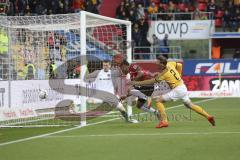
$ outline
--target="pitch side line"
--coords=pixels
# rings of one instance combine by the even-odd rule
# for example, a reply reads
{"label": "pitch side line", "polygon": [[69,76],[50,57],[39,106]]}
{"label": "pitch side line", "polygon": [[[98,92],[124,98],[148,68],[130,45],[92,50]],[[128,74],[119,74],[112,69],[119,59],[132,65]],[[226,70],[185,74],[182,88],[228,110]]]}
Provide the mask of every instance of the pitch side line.
{"label": "pitch side line", "polygon": [[[34,136],[30,137],[17,140],[1,143],[0,142],[0,147],[3,146],[4,146],[17,143],[23,142],[31,140],[45,137],[57,134],[66,132],[78,129],[83,127],[95,125],[104,123],[120,119],[120,117],[116,118],[115,118],[108,120],[106,120],[94,123],[88,124],[85,126],[79,126],[71,128],[58,131],[50,133]],[[197,101],[194,103],[200,103],[209,101],[214,100],[217,98],[213,98],[215,99],[209,99]],[[183,106],[183,104],[179,105],[178,105],[171,107],[167,108],[168,110],[171,109],[177,108]]]}
{"label": "pitch side line", "polygon": [[225,134],[240,134],[240,132],[171,132],[173,133],[169,132],[167,133],[152,133],[146,134],[142,133],[136,134],[101,134],[97,135],[99,134],[89,135],[81,135],[77,136],[79,135],[73,136],[75,135],[69,136],[49,136],[44,138],[76,138],[93,137],[111,137],[128,136],[160,136],[177,135],[208,135]]}

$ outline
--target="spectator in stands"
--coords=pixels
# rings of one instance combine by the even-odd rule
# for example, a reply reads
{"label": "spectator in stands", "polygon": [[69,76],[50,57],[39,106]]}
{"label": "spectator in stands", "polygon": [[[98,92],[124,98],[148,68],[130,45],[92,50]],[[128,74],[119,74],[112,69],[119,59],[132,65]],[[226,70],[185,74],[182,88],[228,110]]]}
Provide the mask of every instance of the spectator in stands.
{"label": "spectator in stands", "polygon": [[239,28],[240,26],[240,9],[239,7],[236,11],[237,21],[237,31],[240,32]]}
{"label": "spectator in stands", "polygon": [[[194,12],[193,15],[193,19],[196,20],[202,20],[202,15],[201,17],[202,13],[199,11],[198,7]],[[207,17],[206,16],[206,18],[207,18]]]}
{"label": "spectator in stands", "polygon": [[48,67],[49,71],[48,69],[49,76],[49,79],[53,79],[57,78],[57,67],[54,61],[55,60],[50,60],[50,63]]}
{"label": "spectator in stands", "polygon": [[143,3],[143,6],[147,7],[146,8],[150,5],[150,1],[148,0],[135,0],[136,4]]}
{"label": "spectator in stands", "polygon": [[168,33],[167,35],[166,33],[163,40],[160,40],[160,52],[164,57],[168,58],[169,50],[168,46],[169,47]]}
{"label": "spectator in stands", "polygon": [[158,13],[164,13],[165,11],[165,7],[164,9],[163,3],[160,3],[158,7]]}
{"label": "spectator in stands", "polygon": [[144,38],[144,40],[147,36],[148,31],[149,29],[149,25],[146,18],[143,16],[138,22],[139,27],[141,34],[142,38]]}
{"label": "spectator in stands", "polygon": [[141,31],[139,28],[139,26],[136,22],[133,27],[132,37],[134,44],[134,46],[140,46],[141,44],[140,43],[142,38]]}
{"label": "spectator in stands", "polygon": [[161,3],[168,4],[169,2],[169,0],[161,0]]}
{"label": "spectator in stands", "polygon": [[188,0],[181,0],[181,3],[189,4],[190,1]]}
{"label": "spectator in stands", "polygon": [[23,74],[24,72],[24,79],[27,80],[31,80],[35,79],[36,70],[34,64],[30,62],[28,63],[26,63],[24,67]]}
{"label": "spectator in stands", "polygon": [[190,8],[186,7],[184,13],[186,13],[181,15],[181,20],[191,20],[191,14],[189,13],[189,9]]}
{"label": "spectator in stands", "polygon": [[10,16],[14,16],[15,12],[15,6],[14,8],[15,4],[15,1],[14,0],[10,0],[9,2],[9,6],[7,11],[7,15]]}
{"label": "spectator in stands", "polygon": [[[136,22],[133,26],[132,37],[133,43],[133,47],[137,47],[141,46],[141,42],[142,38],[141,32],[139,28],[139,26]],[[134,50],[135,53],[139,53],[140,53],[140,49],[138,48]],[[134,55],[134,57],[135,59],[139,59],[139,57],[140,59],[139,54],[138,55]]]}
{"label": "spectator in stands", "polygon": [[144,8],[143,8],[142,4],[138,4],[137,13],[137,20],[141,19],[141,17],[145,16]]}
{"label": "spectator in stands", "polygon": [[152,51],[153,49],[152,55],[152,59],[155,59],[157,54],[160,53],[160,48],[159,44],[160,46],[160,41],[156,35],[154,33],[152,36]]}
{"label": "spectator in stands", "polygon": [[97,14],[99,13],[97,7],[97,5],[92,2],[94,1],[91,0],[89,0],[85,2],[86,6],[85,4],[85,10],[89,12],[91,12]]}
{"label": "spectator in stands", "polygon": [[153,1],[150,6],[148,8],[148,13],[151,14],[158,13],[158,8]]}
{"label": "spectator in stands", "polygon": [[72,3],[72,8],[75,13],[85,9],[84,6],[84,1],[82,0],[73,0]]}
{"label": "spectator in stands", "polygon": [[3,55],[7,54],[8,52],[8,47],[9,41],[7,33],[4,29],[1,28],[0,31],[0,54]]}
{"label": "spectator in stands", "polygon": [[207,12],[209,12],[213,13],[213,18],[214,18],[217,11],[217,5],[215,4],[215,0],[211,0],[209,4],[208,2],[207,8]]}
{"label": "spectator in stands", "polygon": [[144,59],[150,59],[150,57],[151,49],[150,51],[151,44],[147,39],[146,37],[142,37],[141,43],[141,47],[142,46],[144,47],[140,48],[139,52],[143,54],[139,56],[141,57],[139,58]]}
{"label": "spectator in stands", "polygon": [[71,4],[69,0],[64,0],[62,4],[63,4],[62,9],[64,14],[70,13],[72,11],[71,8]]}
{"label": "spectator in stands", "polygon": [[232,31],[231,20],[231,16],[228,10],[226,9],[223,16],[222,21],[223,19],[223,24],[222,27],[224,33],[227,27],[228,28],[229,28],[230,31]]}
{"label": "spectator in stands", "polygon": [[99,13],[99,9],[101,5],[102,0],[92,0],[93,5],[96,7],[98,13]]}
{"label": "spectator in stands", "polygon": [[[150,43],[147,39],[147,34],[149,29],[149,25],[146,18],[144,17],[142,17],[138,22],[139,27],[141,35],[141,40],[140,45],[146,47],[146,48],[141,49],[141,52],[144,53],[150,53],[150,48],[151,44]],[[148,54],[144,54],[143,57],[145,59],[149,59],[150,57],[150,55]]]}
{"label": "spectator in stands", "polygon": [[136,12],[136,3],[133,1],[131,1],[130,5],[129,10],[134,10],[132,11]]}
{"label": "spectator in stands", "polygon": [[122,13],[125,12],[125,6],[124,8],[125,4],[123,0],[117,8],[116,11],[116,17],[120,19],[124,19],[121,17],[123,17]]}
{"label": "spectator in stands", "polygon": [[[233,14],[231,14],[231,27],[234,32],[237,32],[238,30],[238,17],[237,12]],[[239,13],[239,10],[235,10],[238,11]]]}
{"label": "spectator in stands", "polygon": [[217,59],[221,58],[221,46],[215,41],[213,42],[212,51],[212,59]]}
{"label": "spectator in stands", "polygon": [[136,16],[136,12],[133,11],[135,10],[130,10],[129,13],[129,20],[133,23],[137,21]]}
{"label": "spectator in stands", "polygon": [[172,13],[176,12],[176,8],[174,3],[171,1],[169,3],[168,12],[172,12]]}
{"label": "spectator in stands", "polygon": [[129,0],[125,0],[124,7],[127,14],[127,17],[130,9],[130,4]]}
{"label": "spectator in stands", "polygon": [[36,0],[31,0],[33,1],[29,1],[29,3],[30,11],[32,15],[36,15],[36,7],[38,3],[38,1]]}
{"label": "spectator in stands", "polygon": [[28,4],[25,9],[24,14],[26,16],[31,16],[30,8]]}
{"label": "spectator in stands", "polygon": [[236,8],[236,6],[234,6],[233,1],[231,1],[231,0],[227,2],[229,3],[225,6],[223,7],[229,11],[230,15],[235,14]]}
{"label": "spectator in stands", "polygon": [[44,4],[39,1],[38,2],[35,9],[37,15],[43,15],[47,14],[47,10],[44,5]]}
{"label": "spectator in stands", "polygon": [[235,59],[240,59],[240,49],[236,49],[234,54],[233,57]]}
{"label": "spectator in stands", "polygon": [[27,1],[25,0],[19,0],[15,2],[16,4],[16,13],[21,16],[25,15],[24,14]]}

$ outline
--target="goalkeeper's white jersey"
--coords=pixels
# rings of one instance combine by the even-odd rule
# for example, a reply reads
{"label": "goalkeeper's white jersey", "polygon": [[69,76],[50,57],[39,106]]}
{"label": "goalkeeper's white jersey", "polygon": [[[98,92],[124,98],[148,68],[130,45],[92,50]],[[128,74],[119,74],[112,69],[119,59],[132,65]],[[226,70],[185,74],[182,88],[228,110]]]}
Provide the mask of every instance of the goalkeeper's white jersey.
{"label": "goalkeeper's white jersey", "polygon": [[114,86],[111,73],[111,70],[110,70],[107,72],[106,72],[102,69],[97,76],[96,80],[95,78],[96,88],[99,90],[106,91],[111,93],[114,94],[115,90],[114,91]]}

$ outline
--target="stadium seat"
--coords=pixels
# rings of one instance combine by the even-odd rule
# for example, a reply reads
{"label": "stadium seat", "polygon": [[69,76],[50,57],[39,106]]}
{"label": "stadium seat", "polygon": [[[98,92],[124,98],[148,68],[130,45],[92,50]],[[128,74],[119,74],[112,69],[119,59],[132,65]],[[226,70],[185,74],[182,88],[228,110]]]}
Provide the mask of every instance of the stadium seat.
{"label": "stadium seat", "polygon": [[163,6],[164,10],[168,10],[168,6],[169,8],[168,4],[163,4]]}
{"label": "stadium seat", "polygon": [[215,18],[215,27],[221,27],[222,25],[222,19],[221,18],[217,18],[216,20]]}
{"label": "stadium seat", "polygon": [[180,3],[178,7],[180,11],[185,11],[186,5],[184,3]]}
{"label": "stadium seat", "polygon": [[156,3],[154,4],[158,6],[160,4],[160,0],[152,0],[150,1]]}
{"label": "stadium seat", "polygon": [[198,3],[207,3],[209,1],[207,0],[198,0]]}
{"label": "stadium seat", "polygon": [[205,3],[199,3],[198,5],[198,9],[201,11],[205,11],[207,6],[206,5]]}
{"label": "stadium seat", "polygon": [[218,10],[215,16],[217,18],[222,18],[223,14],[224,16],[224,11],[220,10]]}
{"label": "stadium seat", "polygon": [[195,6],[189,6],[189,12],[194,12],[196,10]]}

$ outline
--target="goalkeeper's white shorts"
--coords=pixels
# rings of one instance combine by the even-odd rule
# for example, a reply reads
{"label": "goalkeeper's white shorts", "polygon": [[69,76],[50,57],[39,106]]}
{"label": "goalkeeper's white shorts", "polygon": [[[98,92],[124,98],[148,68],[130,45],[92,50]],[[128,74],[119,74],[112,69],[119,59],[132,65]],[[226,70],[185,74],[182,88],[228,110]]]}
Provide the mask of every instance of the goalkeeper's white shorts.
{"label": "goalkeeper's white shorts", "polygon": [[169,92],[162,95],[163,100],[166,101],[172,101],[181,100],[185,103],[188,103],[192,101],[189,98],[187,88],[184,83],[183,85],[182,85],[177,87],[173,89]]}

